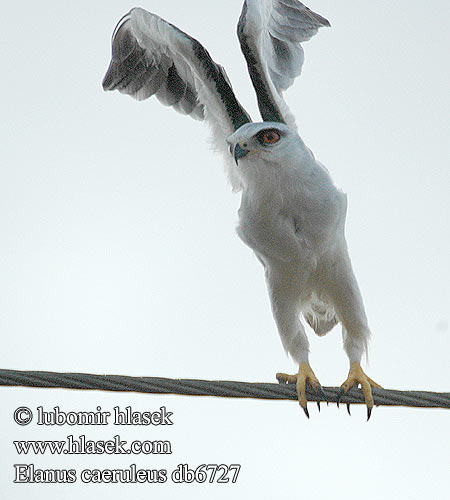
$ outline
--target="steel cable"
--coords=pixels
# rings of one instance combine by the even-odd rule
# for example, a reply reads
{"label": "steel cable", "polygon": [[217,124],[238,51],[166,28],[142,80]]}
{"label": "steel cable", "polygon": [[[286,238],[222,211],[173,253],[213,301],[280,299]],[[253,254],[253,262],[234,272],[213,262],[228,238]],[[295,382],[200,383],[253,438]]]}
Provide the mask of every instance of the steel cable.
{"label": "steel cable", "polygon": [[[295,385],[271,383],[256,383],[233,381],[216,381],[189,379],[175,379],[156,377],[137,377],[118,375],[100,375],[81,373],[63,373],[40,371],[23,371],[0,369],[0,386],[13,386],[114,391],[137,392],[157,394],[167,394],[197,396],[210,396],[236,398],[250,398],[280,400],[297,400]],[[404,391],[373,388],[374,405],[421,407],[434,408],[450,408],[450,393],[439,393],[427,391]],[[364,397],[361,390],[354,388],[339,399],[343,404],[357,404],[364,403]],[[339,387],[323,387],[328,402],[337,402]],[[308,386],[307,395],[309,401],[325,402],[324,398]]]}

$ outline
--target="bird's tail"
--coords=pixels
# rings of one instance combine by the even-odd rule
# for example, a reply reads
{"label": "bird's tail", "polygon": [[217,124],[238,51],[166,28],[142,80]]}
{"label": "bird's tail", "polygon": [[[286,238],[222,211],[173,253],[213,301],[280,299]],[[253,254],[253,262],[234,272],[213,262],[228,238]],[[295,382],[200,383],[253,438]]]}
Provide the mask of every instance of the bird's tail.
{"label": "bird's tail", "polygon": [[314,293],[309,302],[304,307],[302,313],[306,321],[318,336],[325,336],[338,322],[333,306],[325,301],[324,299],[319,297]]}

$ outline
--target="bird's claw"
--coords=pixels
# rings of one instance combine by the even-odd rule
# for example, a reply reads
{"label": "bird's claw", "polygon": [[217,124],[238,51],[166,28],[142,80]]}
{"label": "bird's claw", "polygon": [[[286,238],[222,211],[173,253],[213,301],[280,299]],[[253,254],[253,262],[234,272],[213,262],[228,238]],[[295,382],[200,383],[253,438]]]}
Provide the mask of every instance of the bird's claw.
{"label": "bird's claw", "polygon": [[279,384],[292,384],[296,383],[297,379],[297,375],[290,375],[283,373],[277,373],[276,376],[276,380],[277,380]]}
{"label": "bird's claw", "polygon": [[[338,407],[342,397],[345,394],[354,386],[360,385],[363,393],[365,402],[367,409],[367,421],[369,420],[371,415],[374,404],[372,392],[372,388],[376,387],[381,388],[381,386],[376,383],[365,374],[358,362],[352,362],[347,379],[342,385],[339,390],[336,403]],[[347,410],[350,415],[350,404],[347,402]]]}
{"label": "bird's claw", "polygon": [[319,395],[327,404],[328,406],[329,401],[327,396],[322,386],[320,385],[316,387],[316,391]]}
{"label": "bird's claw", "polygon": [[347,411],[350,416],[351,416],[350,405],[350,403],[347,403]]}
{"label": "bird's claw", "polygon": [[321,385],[310,366],[307,362],[300,363],[298,373],[294,375],[290,375],[283,373],[277,373],[276,376],[277,381],[281,384],[296,384],[297,393],[298,397],[298,401],[306,416],[310,418],[309,412],[307,408],[307,385],[308,387],[308,392],[314,390],[320,399],[316,401],[320,412],[320,400],[324,400],[328,403],[328,399]]}
{"label": "bird's claw", "polygon": [[[314,388],[316,390],[315,391],[322,400],[326,402],[326,403],[328,407],[329,402],[328,398],[322,386],[320,384]],[[321,411],[320,402],[321,401],[316,401],[319,413]]]}

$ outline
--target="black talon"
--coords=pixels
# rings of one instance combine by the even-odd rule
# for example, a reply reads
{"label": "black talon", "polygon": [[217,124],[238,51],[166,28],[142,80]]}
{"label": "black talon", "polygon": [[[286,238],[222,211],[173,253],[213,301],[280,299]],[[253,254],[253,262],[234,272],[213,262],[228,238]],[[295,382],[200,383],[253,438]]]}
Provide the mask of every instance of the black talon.
{"label": "black talon", "polygon": [[308,409],[306,408],[308,407],[302,407],[305,414],[308,419],[310,418]]}
{"label": "black talon", "polygon": [[319,413],[321,411],[320,404],[320,402],[319,401],[315,402],[317,403]]}
{"label": "black talon", "polygon": [[350,403],[347,403],[347,411],[350,416],[351,416],[350,405]]}
{"label": "black talon", "polygon": [[372,410],[372,408],[368,407],[367,408],[367,422],[368,422],[371,416]]}
{"label": "black talon", "polygon": [[340,388],[337,396],[337,402],[336,400],[337,406],[339,409],[339,405],[342,397],[345,393],[345,390],[342,388]]}
{"label": "black talon", "polygon": [[322,398],[327,404],[328,406],[328,398],[325,392],[324,391],[323,387],[320,385],[319,385],[316,390]]}

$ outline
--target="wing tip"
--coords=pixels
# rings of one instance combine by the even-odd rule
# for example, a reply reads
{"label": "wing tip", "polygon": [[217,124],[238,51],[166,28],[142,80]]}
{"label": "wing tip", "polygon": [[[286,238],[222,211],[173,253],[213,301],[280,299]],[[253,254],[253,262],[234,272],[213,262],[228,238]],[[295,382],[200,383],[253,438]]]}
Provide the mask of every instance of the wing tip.
{"label": "wing tip", "polygon": [[103,91],[107,91],[112,90],[111,87],[112,80],[110,72],[110,68],[109,67],[102,81],[102,87]]}
{"label": "wing tip", "polygon": [[321,27],[331,27],[331,24],[329,20],[321,16],[320,15],[321,21]]}
{"label": "wing tip", "polygon": [[308,7],[304,6],[305,9],[308,13],[310,18],[311,18],[318,23],[318,24],[317,28],[324,27],[331,27],[331,24],[329,20],[321,15],[312,10]]}

